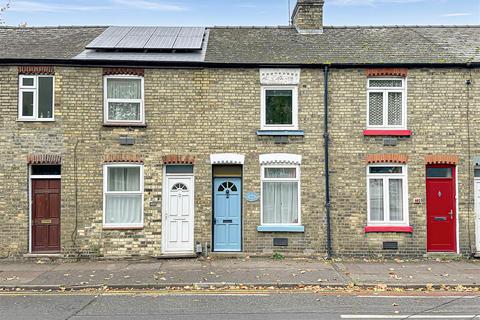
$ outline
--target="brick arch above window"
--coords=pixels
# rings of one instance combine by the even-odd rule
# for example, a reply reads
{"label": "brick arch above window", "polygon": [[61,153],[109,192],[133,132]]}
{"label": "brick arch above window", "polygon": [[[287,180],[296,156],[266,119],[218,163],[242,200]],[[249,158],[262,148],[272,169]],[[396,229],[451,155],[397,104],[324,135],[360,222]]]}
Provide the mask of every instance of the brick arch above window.
{"label": "brick arch above window", "polygon": [[46,154],[29,154],[27,157],[27,163],[30,165],[39,165],[43,164],[52,165],[61,165],[62,161],[62,156],[60,155]]}
{"label": "brick arch above window", "polygon": [[111,67],[109,68],[103,68],[103,74],[104,76],[115,75],[124,75],[139,76],[143,77],[144,75],[144,69],[142,68],[135,68],[115,67]]}
{"label": "brick arch above window", "polygon": [[456,155],[427,155],[425,158],[425,163],[426,165],[437,164],[444,164],[457,165],[459,162],[459,157]]}
{"label": "brick arch above window", "polygon": [[26,65],[22,66],[18,66],[18,74],[21,75],[54,75],[55,73],[54,66],[31,66]]}
{"label": "brick arch above window", "polygon": [[166,164],[177,164],[194,165],[195,163],[195,156],[191,155],[167,155],[163,157],[163,163]]}
{"label": "brick arch above window", "polygon": [[403,154],[369,154],[371,155],[367,155],[366,160],[367,164],[384,163],[391,163],[406,164],[408,161],[408,156]]}
{"label": "brick arch above window", "polygon": [[104,159],[104,163],[143,163],[144,161],[142,156],[137,154],[132,154],[121,153],[117,154],[109,154],[105,155]]}
{"label": "brick arch above window", "polygon": [[366,70],[367,77],[381,77],[390,76],[407,77],[408,73],[408,69],[406,68],[370,68]]}

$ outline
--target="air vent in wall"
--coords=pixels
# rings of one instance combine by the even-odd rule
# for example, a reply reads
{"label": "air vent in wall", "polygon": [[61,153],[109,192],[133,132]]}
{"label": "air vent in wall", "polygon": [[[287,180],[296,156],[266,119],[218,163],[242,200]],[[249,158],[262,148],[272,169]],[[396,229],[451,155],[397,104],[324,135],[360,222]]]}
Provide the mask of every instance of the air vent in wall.
{"label": "air vent in wall", "polygon": [[398,242],[395,242],[391,241],[389,242],[383,242],[383,249],[386,250],[398,250]]}
{"label": "air vent in wall", "polygon": [[288,238],[273,238],[273,245],[276,246],[288,246]]}

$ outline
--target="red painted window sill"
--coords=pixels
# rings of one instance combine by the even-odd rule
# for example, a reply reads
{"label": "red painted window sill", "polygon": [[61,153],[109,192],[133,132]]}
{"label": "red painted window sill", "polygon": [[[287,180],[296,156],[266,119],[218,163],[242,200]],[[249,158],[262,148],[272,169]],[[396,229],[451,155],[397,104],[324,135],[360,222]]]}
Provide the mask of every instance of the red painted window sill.
{"label": "red painted window sill", "polygon": [[364,230],[365,230],[365,233],[385,233],[389,232],[394,233],[413,233],[413,227],[409,226],[366,226]]}
{"label": "red painted window sill", "polygon": [[363,132],[364,136],[410,136],[412,135],[412,131],[410,130],[364,130]]}

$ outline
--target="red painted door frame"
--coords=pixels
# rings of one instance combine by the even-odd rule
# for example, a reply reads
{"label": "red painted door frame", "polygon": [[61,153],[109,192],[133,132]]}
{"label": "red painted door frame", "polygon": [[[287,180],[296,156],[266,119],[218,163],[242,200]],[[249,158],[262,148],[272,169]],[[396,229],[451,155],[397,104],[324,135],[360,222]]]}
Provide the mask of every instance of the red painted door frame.
{"label": "red painted door frame", "polygon": [[427,168],[451,168],[452,173],[450,178],[431,178],[426,175],[426,215],[427,221],[426,225],[427,229],[427,252],[457,252],[457,219],[456,180],[456,167],[453,165],[427,165]]}
{"label": "red painted door frame", "polygon": [[60,222],[61,200],[61,179],[32,179],[31,183],[32,187],[32,217],[31,242],[32,252],[37,253],[51,253],[60,251]]}

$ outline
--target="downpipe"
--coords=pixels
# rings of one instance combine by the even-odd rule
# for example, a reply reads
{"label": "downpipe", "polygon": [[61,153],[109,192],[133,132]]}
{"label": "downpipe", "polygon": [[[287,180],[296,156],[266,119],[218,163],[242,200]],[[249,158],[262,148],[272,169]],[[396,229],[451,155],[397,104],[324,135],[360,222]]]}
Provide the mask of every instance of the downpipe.
{"label": "downpipe", "polygon": [[324,141],[324,163],[325,191],[325,210],[326,214],[327,252],[327,258],[331,259],[333,255],[332,248],[331,221],[331,213],[330,184],[329,161],[329,128],[328,124],[329,114],[329,67],[325,65],[324,70],[324,131],[323,135]]}

